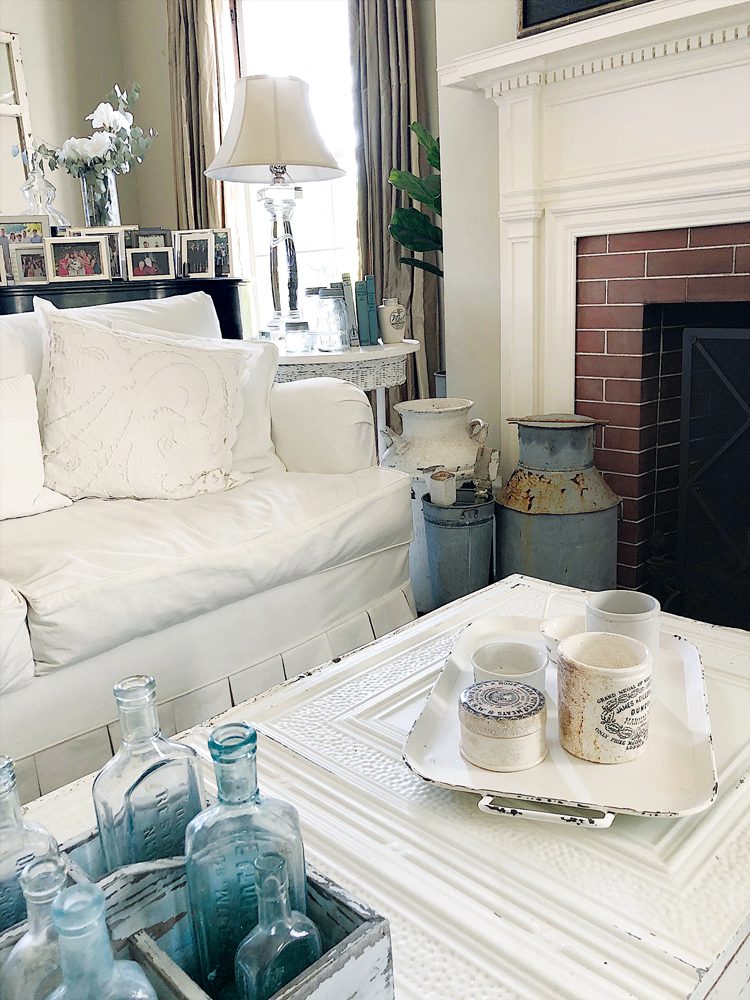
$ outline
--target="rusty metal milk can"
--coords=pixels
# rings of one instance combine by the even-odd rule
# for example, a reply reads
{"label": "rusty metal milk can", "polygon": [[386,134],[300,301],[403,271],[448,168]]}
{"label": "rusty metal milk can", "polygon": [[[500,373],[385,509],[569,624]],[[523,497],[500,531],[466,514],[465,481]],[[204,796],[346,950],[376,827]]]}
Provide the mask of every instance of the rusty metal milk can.
{"label": "rusty metal milk can", "polygon": [[519,465],[497,496],[496,516],[497,572],[499,580],[515,572],[553,582],[591,590],[606,590],[616,587],[618,497],[607,485],[593,465],[594,427],[601,422],[582,415],[549,414],[508,420],[519,425]]}

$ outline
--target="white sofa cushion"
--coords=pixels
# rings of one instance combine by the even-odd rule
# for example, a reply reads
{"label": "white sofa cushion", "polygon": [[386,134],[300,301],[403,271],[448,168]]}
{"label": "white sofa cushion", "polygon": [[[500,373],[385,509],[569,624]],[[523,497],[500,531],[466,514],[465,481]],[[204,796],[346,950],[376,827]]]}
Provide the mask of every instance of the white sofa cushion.
{"label": "white sofa cushion", "polygon": [[[277,455],[271,433],[270,398],[277,370],[279,353],[276,345],[267,341],[221,340],[218,344],[214,340],[209,343],[224,349],[234,349],[243,351],[253,358],[254,362],[243,388],[243,413],[237,429],[237,437],[232,448],[233,458],[233,473],[237,475],[254,475],[271,471],[285,471],[285,466]],[[177,340],[184,339],[186,333],[180,332],[171,333],[130,322],[117,320],[116,329],[148,336],[173,337]]]}
{"label": "white sofa cushion", "polygon": [[11,378],[0,380],[0,519],[23,517],[67,506],[71,503],[69,498],[44,487],[44,469],[38,423],[36,391],[32,377],[28,373]]}
{"label": "white sofa cushion", "polygon": [[[105,324],[123,320],[158,328],[164,331],[178,332],[221,340],[221,331],[212,298],[202,291],[160,299],[115,303],[65,310],[65,314]],[[41,374],[45,333],[33,312],[0,316],[0,379],[27,373],[38,383]]]}
{"label": "white sofa cushion", "polygon": [[44,312],[49,332],[39,396],[46,485],[76,500],[84,497],[177,499],[225,489],[231,484],[232,448],[242,411],[242,386],[255,359],[242,350],[228,349],[209,341],[204,344],[124,333],[68,316],[65,311]]}
{"label": "white sofa cushion", "polygon": [[[149,634],[239,600],[407,542],[411,534],[410,479],[399,472],[373,467],[349,475],[279,474],[257,479],[224,493],[198,496],[168,505],[158,500],[83,500],[66,509],[34,518],[5,522],[4,544],[0,558],[0,576],[10,582],[29,604],[28,621],[37,673],[44,673],[113,648],[133,638]],[[253,636],[247,635],[250,663]]]}

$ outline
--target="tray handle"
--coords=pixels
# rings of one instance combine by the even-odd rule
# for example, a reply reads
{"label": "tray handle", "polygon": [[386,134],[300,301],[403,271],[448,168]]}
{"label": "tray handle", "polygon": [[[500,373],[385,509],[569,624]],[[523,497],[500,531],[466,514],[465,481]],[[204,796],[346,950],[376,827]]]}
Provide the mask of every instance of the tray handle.
{"label": "tray handle", "polygon": [[489,793],[482,797],[478,803],[479,811],[525,818],[543,822],[562,823],[587,827],[606,828],[612,824],[615,814],[609,811],[559,807],[549,804],[533,804],[517,800],[503,799]]}

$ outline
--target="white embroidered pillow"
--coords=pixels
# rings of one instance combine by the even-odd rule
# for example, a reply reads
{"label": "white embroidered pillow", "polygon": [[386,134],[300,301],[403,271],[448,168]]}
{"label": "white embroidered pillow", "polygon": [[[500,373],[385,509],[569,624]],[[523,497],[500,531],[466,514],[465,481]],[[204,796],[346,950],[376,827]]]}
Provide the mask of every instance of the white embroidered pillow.
{"label": "white embroidered pillow", "polygon": [[227,351],[126,333],[56,313],[46,315],[48,338],[39,393],[46,486],[75,499],[87,497],[176,499],[223,490],[239,481],[231,478],[232,448],[242,414],[242,386],[254,359],[234,350]]}

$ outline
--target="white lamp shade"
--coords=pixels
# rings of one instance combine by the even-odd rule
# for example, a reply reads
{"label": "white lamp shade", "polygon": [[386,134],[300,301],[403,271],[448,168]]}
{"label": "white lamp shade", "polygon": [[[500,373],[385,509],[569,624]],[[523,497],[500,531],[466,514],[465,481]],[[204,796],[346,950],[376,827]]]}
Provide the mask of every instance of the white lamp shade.
{"label": "white lamp shade", "polygon": [[317,130],[310,106],[307,83],[296,77],[274,77],[260,75],[240,78],[236,83],[233,109],[225,137],[214,159],[205,172],[207,176],[218,180],[257,183],[269,183],[271,165],[285,165],[293,182],[327,180],[344,174],[325,145]]}

